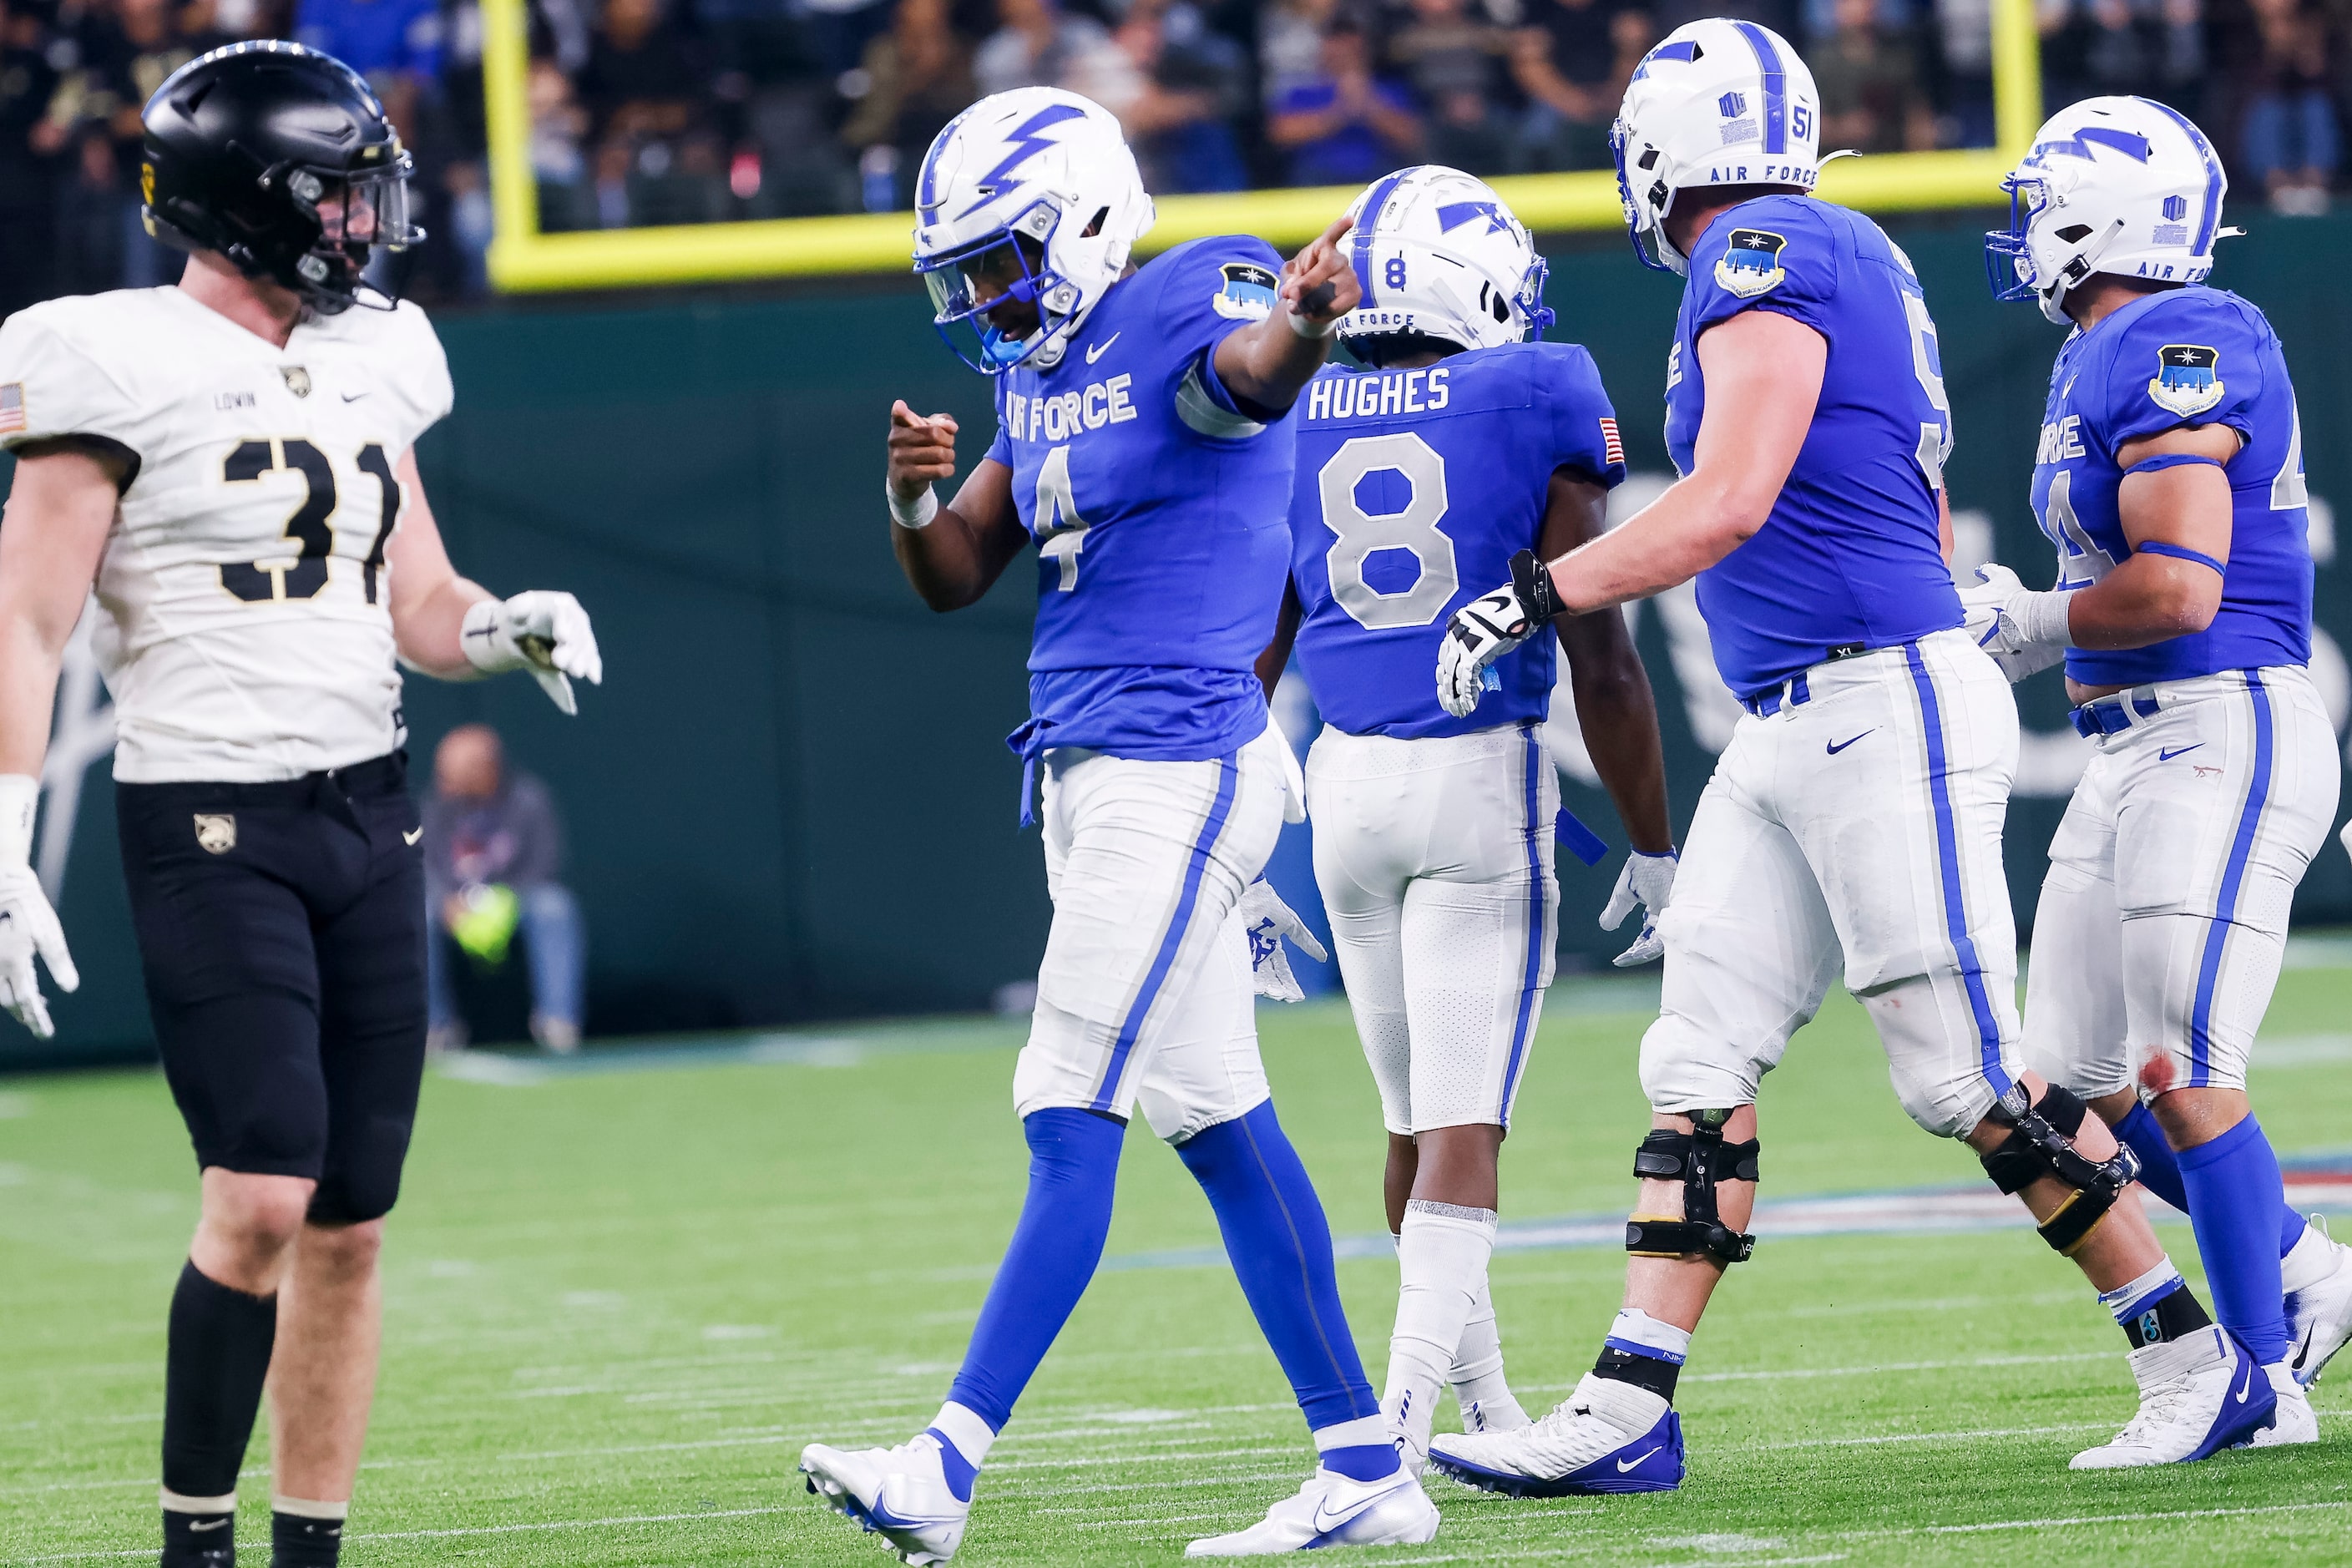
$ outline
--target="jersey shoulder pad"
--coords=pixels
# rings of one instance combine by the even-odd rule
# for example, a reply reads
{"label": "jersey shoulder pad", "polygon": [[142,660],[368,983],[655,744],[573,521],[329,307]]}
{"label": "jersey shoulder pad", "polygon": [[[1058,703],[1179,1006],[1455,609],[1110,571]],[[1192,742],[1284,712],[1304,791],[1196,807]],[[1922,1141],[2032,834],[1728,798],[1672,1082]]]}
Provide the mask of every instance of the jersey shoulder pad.
{"label": "jersey shoulder pad", "polygon": [[1775,195],[1744,203],[1715,222],[1697,243],[1690,261],[1690,286],[1697,297],[1699,324],[1703,329],[1762,302],[1823,330],[1816,316],[1837,294],[1843,237],[1811,197]]}
{"label": "jersey shoulder pad", "polygon": [[2102,433],[2115,445],[2185,425],[2224,424],[2249,430],[2252,406],[2263,389],[2266,353],[2273,334],[2259,311],[2238,297],[2193,286],[2157,296],[2122,322],[2105,366]]}
{"label": "jersey shoulder pad", "polygon": [[1171,342],[1189,345],[1204,333],[1219,337],[1239,326],[1265,320],[1276,310],[1282,259],[1271,246],[1254,237],[1235,235],[1202,238],[1174,247],[1151,262],[1150,270],[1159,275],[1155,314],[1161,327],[1172,334]]}
{"label": "jersey shoulder pad", "polygon": [[136,432],[141,422],[140,368],[155,351],[151,290],[121,290],[103,295],[63,297],[27,307],[0,322],[0,445],[11,447],[43,439],[78,435],[100,437],[137,450]]}

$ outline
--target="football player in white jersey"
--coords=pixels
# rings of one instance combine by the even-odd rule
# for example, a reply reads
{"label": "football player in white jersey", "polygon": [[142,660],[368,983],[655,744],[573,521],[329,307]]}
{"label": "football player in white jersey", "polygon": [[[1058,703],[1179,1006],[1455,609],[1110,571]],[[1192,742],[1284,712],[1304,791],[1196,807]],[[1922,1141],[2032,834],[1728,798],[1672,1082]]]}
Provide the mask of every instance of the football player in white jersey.
{"label": "football player in white jersey", "polygon": [[152,234],[192,254],[179,285],[40,303],[0,324],[0,437],[18,458],[0,543],[0,1002],[38,1036],[52,1033],[33,957],[68,991],[79,984],[58,921],[26,860],[62,650],[94,589],[95,647],[117,711],[116,791],[124,868],[160,1053],[202,1170],[202,1215],[170,1309],[163,1448],[164,1568],[232,1565],[236,1482],[266,1376],[272,1401],[273,1563],[280,1568],[334,1564],[373,1395],[380,1314],[376,1256],[409,1139],[424,1059],[425,928],[418,817],[405,789],[398,662],[447,679],[528,668],[570,712],[569,678],[602,678],[588,617],[568,594],[528,593],[502,602],[453,572],[425,501],[411,447],[452,402],[443,352],[424,315],[362,281],[370,257],[419,237],[406,219],[407,155],[370,89],[341,62],[287,43],[238,44],[194,60],[166,81],[144,110],[143,212]]}

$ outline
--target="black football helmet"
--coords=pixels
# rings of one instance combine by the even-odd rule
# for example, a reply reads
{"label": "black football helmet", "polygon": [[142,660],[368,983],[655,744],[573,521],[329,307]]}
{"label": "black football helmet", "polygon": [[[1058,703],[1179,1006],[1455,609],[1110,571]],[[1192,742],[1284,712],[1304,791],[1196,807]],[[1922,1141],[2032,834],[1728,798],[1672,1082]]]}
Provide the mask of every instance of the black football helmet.
{"label": "black football helmet", "polygon": [[425,237],[410,221],[408,186],[414,163],[366,80],[337,59],[291,42],[240,42],[204,55],[171,74],[143,110],[142,218],[150,235],[180,249],[217,251],[247,277],[268,278],[295,291],[317,312],[333,315],[357,302],[388,310],[394,301],[362,276],[376,247],[399,250]]}

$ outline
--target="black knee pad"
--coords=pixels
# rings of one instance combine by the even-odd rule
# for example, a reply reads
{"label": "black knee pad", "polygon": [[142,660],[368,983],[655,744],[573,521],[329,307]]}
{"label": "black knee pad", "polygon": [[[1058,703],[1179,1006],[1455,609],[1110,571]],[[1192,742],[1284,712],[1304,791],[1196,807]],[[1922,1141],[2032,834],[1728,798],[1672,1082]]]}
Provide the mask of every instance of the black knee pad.
{"label": "black knee pad", "polygon": [[2003,1194],[2015,1194],[2043,1176],[2053,1176],[2074,1190],[2059,1209],[2037,1228],[2045,1241],[2063,1257],[2074,1254],[2138,1173],[2137,1157],[2119,1141],[2116,1155],[2102,1163],[2084,1156],[2073,1142],[2089,1111],[2084,1100],[2062,1086],[2052,1084],[2040,1100],[2027,1104],[2022,1089],[2014,1089],[1988,1116],[2011,1131],[2001,1145],[1979,1158],[1989,1176]]}
{"label": "black knee pad", "polygon": [[1730,1230],[1719,1219],[1716,1186],[1721,1180],[1759,1181],[1760,1140],[1727,1144],[1720,1130],[1730,1112],[1694,1112],[1692,1133],[1653,1129],[1637,1150],[1633,1174],[1647,1180],[1680,1180],[1684,1184],[1683,1217],[1635,1215],[1627,1221],[1626,1249],[1636,1256],[1674,1258],[1700,1253],[1727,1264],[1744,1260],[1752,1254],[1754,1236]]}

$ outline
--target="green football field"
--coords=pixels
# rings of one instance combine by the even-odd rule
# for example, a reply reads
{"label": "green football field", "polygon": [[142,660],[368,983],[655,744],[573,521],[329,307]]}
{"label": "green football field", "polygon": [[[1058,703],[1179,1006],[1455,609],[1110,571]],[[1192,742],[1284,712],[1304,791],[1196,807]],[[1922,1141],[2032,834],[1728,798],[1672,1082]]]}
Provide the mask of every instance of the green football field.
{"label": "green football field", "polygon": [[[383,1376],[345,1561],[369,1564],[855,1564],[887,1562],[881,1548],[804,1495],[793,1468],[803,1442],[895,1443],[924,1425],[943,1394],[1018,1208],[1025,1157],[1007,1092],[1017,1028],[977,1021],[601,1053],[563,1069],[478,1056],[433,1078],[387,1249]],[[1681,1384],[1693,1475],[1677,1494],[1518,1503],[1430,1480],[1445,1521],[1433,1545],[1376,1554],[1381,1563],[2352,1563],[2352,1361],[2318,1392],[2323,1443],[2174,1469],[2074,1476],[2065,1462],[2131,1413],[2123,1341],[2073,1271],[2023,1229],[1769,1238],[1726,1282]],[[160,1076],[126,1071],[0,1082],[0,1563],[101,1561],[152,1554],[164,1310],[194,1214],[194,1172]],[[1130,1138],[1108,1260],[993,1454],[960,1563],[1168,1563],[1192,1536],[1240,1527],[1307,1475],[1307,1435],[1215,1246],[1213,1218],[1178,1161],[1139,1127]],[[1641,983],[1598,981],[1556,990],[1506,1157],[1506,1222],[1621,1211],[1643,1116],[1632,1060],[1645,1017]],[[1896,1110],[1860,1010],[1842,996],[1796,1044],[1763,1100],[1765,1196],[1981,1184],[1966,1151],[1917,1133]],[[1356,1337],[1379,1384],[1396,1273],[1379,1241],[1382,1132],[1343,1005],[1261,1010],[1277,1100],[1345,1242],[1372,1241],[1340,1268]],[[2283,1152],[2352,1152],[2352,970],[2301,967],[2285,975],[2264,1034],[2276,1063],[2257,1072],[2256,1102]],[[1622,1252],[1608,1247],[1502,1253],[1493,1276],[1516,1387],[1530,1408],[1548,1407],[1588,1365],[1618,1298]],[[267,1445],[258,1434],[243,1485],[248,1563],[266,1562]],[[2165,1234],[2194,1276],[2186,1226]]]}

